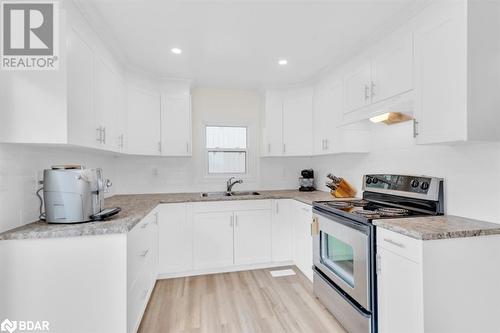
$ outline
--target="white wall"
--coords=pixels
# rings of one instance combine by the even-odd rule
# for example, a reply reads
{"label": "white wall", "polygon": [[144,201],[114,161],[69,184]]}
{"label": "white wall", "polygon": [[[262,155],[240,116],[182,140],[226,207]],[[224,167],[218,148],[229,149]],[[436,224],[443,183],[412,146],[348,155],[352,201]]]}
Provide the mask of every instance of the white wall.
{"label": "white wall", "polygon": [[39,215],[39,201],[34,192],[39,188],[36,180],[41,177],[43,170],[57,164],[81,164],[87,167],[102,167],[105,177],[114,181],[114,158],[108,153],[92,152],[75,148],[49,147],[42,147],[13,144],[0,144],[0,232],[37,220]]}
{"label": "white wall", "polygon": [[227,177],[223,176],[206,176],[206,154],[204,142],[204,126],[209,125],[235,125],[248,126],[248,144],[249,174],[243,177],[245,183],[235,186],[235,190],[256,189],[298,188],[299,170],[311,166],[311,158],[276,158],[260,159],[261,118],[263,105],[262,95],[256,91],[243,90],[208,88],[197,88],[192,90],[193,148],[193,156],[189,158],[178,158],[123,156],[118,158],[117,169],[118,186],[117,190],[121,193],[183,192],[216,191],[224,190]]}
{"label": "white wall", "polygon": [[318,157],[314,157],[314,167],[317,174],[316,182],[320,189],[327,190],[324,184],[327,173],[331,172],[339,176],[344,177],[361,191],[362,174],[371,173],[392,173],[426,175],[441,177],[445,179],[445,209],[447,214],[457,215],[500,223],[500,143],[484,143],[450,146],[418,146],[414,144],[412,134],[412,122],[398,124],[389,126],[382,124],[374,124],[371,135],[372,153],[360,155],[339,155]]}

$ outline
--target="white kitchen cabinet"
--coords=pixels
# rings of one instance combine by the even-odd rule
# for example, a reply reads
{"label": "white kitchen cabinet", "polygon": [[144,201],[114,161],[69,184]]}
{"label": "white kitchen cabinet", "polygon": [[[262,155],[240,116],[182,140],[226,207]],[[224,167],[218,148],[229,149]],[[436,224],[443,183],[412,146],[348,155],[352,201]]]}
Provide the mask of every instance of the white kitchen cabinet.
{"label": "white kitchen cabinet", "polygon": [[337,144],[336,139],[337,131],[341,131],[338,128],[342,114],[342,86],[341,82],[335,83],[337,84],[325,85],[315,87],[313,103],[313,115],[314,129],[313,140],[314,138],[313,148],[314,154],[318,155],[331,153]]}
{"label": "white kitchen cabinet", "polygon": [[162,94],[161,119],[161,142],[162,155],[167,156],[191,156],[192,152],[192,137],[191,114],[191,97],[188,93],[176,95]]}
{"label": "white kitchen cabinet", "polygon": [[433,4],[418,16],[415,40],[416,128],[415,133],[417,143],[422,144],[462,142],[467,141],[499,141],[500,135],[498,128],[498,106],[500,102],[500,96],[497,91],[500,84],[500,75],[493,69],[500,55],[500,3],[493,1],[459,1]]}
{"label": "white kitchen cabinet", "polygon": [[233,230],[234,220],[233,211],[227,212],[198,212],[194,213],[193,222],[193,265],[194,269],[202,269],[228,267],[233,265]]}
{"label": "white kitchen cabinet", "polygon": [[369,60],[361,61],[358,66],[353,66],[352,70],[348,71],[344,78],[344,108],[346,112],[352,111],[368,105],[371,103],[371,66]]}
{"label": "white kitchen cabinet", "polygon": [[370,89],[371,103],[375,103],[414,89],[413,88],[413,41],[412,34],[405,30],[403,34],[397,32],[387,38],[377,46],[377,51],[373,56],[371,60],[371,85]]}
{"label": "white kitchen cabinet", "polygon": [[378,320],[380,333],[396,333],[403,332],[412,333],[423,332],[422,322],[422,291],[420,287],[421,268],[420,264],[388,250],[379,247],[378,252],[379,273],[377,275],[377,283],[378,305],[379,313]]}
{"label": "white kitchen cabinet", "polygon": [[160,155],[161,151],[161,133],[160,114],[161,110],[160,101],[160,94],[153,91],[130,85],[127,88],[127,152],[131,154],[144,155]]}
{"label": "white kitchen cabinet", "polygon": [[283,153],[283,97],[281,92],[267,91],[265,97],[264,125],[263,128],[263,143],[262,156],[281,156]]}
{"label": "white kitchen cabinet", "polygon": [[193,269],[193,229],[191,221],[188,217],[188,210],[189,205],[184,203],[176,204],[162,204],[157,207],[159,230],[158,234],[159,248],[158,254],[159,258],[158,269],[158,274],[169,274],[189,271]]}
{"label": "white kitchen cabinet", "polygon": [[[453,333],[458,332],[500,332],[500,323],[495,315],[500,311],[500,287],[497,282],[500,278],[499,254],[500,250],[500,235],[466,237],[446,239],[424,240],[415,239],[377,226],[377,282],[378,304],[378,324],[380,333],[423,332]],[[479,277],[481,283],[471,283]],[[488,258],[486,262],[477,258]]]}
{"label": "white kitchen cabinet", "polygon": [[313,92],[312,88],[304,88],[300,89],[287,91],[283,101],[283,156],[308,156],[312,154],[312,124]]}
{"label": "white kitchen cabinet", "polygon": [[253,211],[240,211],[234,212],[234,265],[263,264],[271,262],[271,212],[268,210],[255,210]]}
{"label": "white kitchen cabinet", "polygon": [[310,205],[295,201],[292,209],[294,226],[293,230],[294,238],[294,260],[296,265],[306,277],[312,280],[313,276],[313,272],[312,268],[313,264],[313,240],[311,234],[312,208]]}
{"label": "white kitchen cabinet", "polygon": [[272,222],[271,234],[272,236],[272,262],[285,262],[293,260],[293,214],[291,210],[293,204],[293,200],[284,199],[273,201]]}
{"label": "white kitchen cabinet", "polygon": [[68,141],[73,144],[88,147],[98,147],[98,136],[96,124],[97,123],[94,105],[94,55],[92,49],[88,44],[81,36],[78,31],[73,28],[69,30],[67,46],[68,46],[68,111]]}
{"label": "white kitchen cabinet", "polygon": [[121,98],[120,94],[120,86],[121,80],[118,76],[106,61],[98,56],[94,57],[94,103],[96,119],[96,130],[98,133],[98,144],[102,149],[109,150],[118,150],[119,146],[117,123],[118,115],[120,111],[119,108]]}

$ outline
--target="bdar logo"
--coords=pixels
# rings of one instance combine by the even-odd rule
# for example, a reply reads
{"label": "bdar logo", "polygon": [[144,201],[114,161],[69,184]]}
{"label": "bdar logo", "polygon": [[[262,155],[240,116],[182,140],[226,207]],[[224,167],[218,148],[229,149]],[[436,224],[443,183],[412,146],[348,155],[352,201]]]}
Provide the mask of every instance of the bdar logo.
{"label": "bdar logo", "polygon": [[3,69],[20,69],[24,70],[29,69],[33,70],[42,69],[55,69],[55,63],[57,60],[58,42],[56,37],[58,37],[58,7],[56,2],[36,2],[32,3],[4,1],[2,4],[3,33],[2,34],[2,60],[1,64]]}
{"label": "bdar logo", "polygon": [[0,325],[0,329],[2,332],[6,332],[13,333],[17,328],[17,322],[15,321],[10,321],[9,319],[5,319]]}

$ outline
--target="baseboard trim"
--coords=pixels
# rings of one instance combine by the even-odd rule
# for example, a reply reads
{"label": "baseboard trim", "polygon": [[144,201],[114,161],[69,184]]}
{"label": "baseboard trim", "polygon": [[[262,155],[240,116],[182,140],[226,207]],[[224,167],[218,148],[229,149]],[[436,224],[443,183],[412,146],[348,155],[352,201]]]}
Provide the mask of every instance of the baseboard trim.
{"label": "baseboard trim", "polygon": [[259,264],[232,266],[220,268],[205,269],[199,270],[193,270],[181,272],[171,273],[158,274],[157,280],[174,278],[194,276],[202,275],[223,273],[249,270],[271,268],[294,265],[294,261],[282,261],[284,262],[279,262]]}

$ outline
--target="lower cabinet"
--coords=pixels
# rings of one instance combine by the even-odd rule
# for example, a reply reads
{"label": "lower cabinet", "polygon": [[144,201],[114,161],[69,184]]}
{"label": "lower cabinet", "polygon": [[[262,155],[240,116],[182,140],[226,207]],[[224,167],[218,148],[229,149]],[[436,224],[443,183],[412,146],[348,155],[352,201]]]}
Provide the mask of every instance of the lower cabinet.
{"label": "lower cabinet", "polygon": [[282,199],[278,200],[273,200],[272,225],[271,227],[272,241],[272,262],[288,262],[293,260],[293,219],[292,221],[293,214],[291,211],[292,205],[297,201],[290,199]]}
{"label": "lower cabinet", "polygon": [[312,206],[300,202],[294,201],[291,209],[293,221],[293,243],[294,253],[293,257],[296,265],[303,273],[308,278],[312,281],[313,277],[313,242],[310,230],[312,219]]}
{"label": "lower cabinet", "polygon": [[233,265],[233,212],[200,212],[194,214],[193,223],[193,269],[199,269],[216,268],[225,267]]}
{"label": "lower cabinet", "polygon": [[234,212],[234,265],[244,265],[266,263],[270,263],[272,259],[271,250],[271,210],[257,210],[253,211],[240,211]]}
{"label": "lower cabinet", "polygon": [[127,332],[136,332],[138,328],[143,314],[156,281],[157,275],[158,253],[158,215],[155,210],[147,216],[127,234]]}

